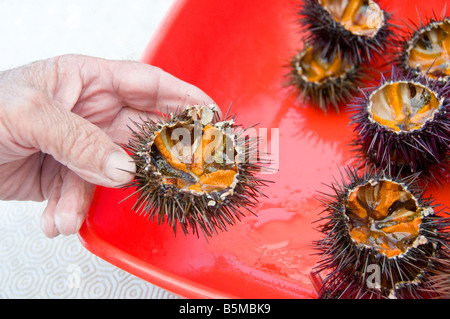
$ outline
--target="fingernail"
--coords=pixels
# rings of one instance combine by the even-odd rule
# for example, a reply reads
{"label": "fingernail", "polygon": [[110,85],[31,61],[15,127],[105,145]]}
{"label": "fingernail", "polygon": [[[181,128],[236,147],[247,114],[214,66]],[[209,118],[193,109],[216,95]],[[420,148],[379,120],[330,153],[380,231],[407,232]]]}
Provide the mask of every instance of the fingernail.
{"label": "fingernail", "polygon": [[118,151],[114,151],[108,158],[105,167],[104,172],[107,178],[108,178],[114,182],[119,183],[125,183],[130,182],[134,175],[135,169],[135,165],[131,158],[124,152]]}

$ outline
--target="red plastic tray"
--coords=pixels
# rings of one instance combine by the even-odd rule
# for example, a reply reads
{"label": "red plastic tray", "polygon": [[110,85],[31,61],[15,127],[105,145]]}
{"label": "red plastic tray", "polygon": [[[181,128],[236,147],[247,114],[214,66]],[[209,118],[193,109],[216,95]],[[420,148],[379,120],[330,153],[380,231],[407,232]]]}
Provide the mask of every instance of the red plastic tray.
{"label": "red plastic tray", "polygon": [[[121,190],[98,188],[86,220],[79,233],[80,240],[89,251],[109,262],[133,274],[181,296],[189,298],[315,298],[316,294],[310,280],[310,272],[317,260],[311,245],[312,241],[321,237],[313,224],[322,208],[316,198],[317,191],[328,191],[326,186],[351,159],[348,144],[353,135],[347,113],[325,115],[320,111],[300,104],[283,86],[287,70],[284,66],[299,47],[301,38],[296,22],[297,0],[231,0],[221,1],[199,0],[176,1],[143,55],[142,61],[158,66],[180,78],[201,88],[214,99],[225,113],[231,104],[240,124],[247,126],[258,123],[261,128],[279,128],[279,170],[276,174],[264,176],[276,182],[264,190],[269,198],[262,198],[256,216],[249,216],[228,231],[206,241],[203,237],[174,235],[170,227],[149,221],[131,210],[133,200],[118,203],[128,194]],[[433,10],[440,15],[446,1],[422,1],[398,0],[387,3],[388,9],[397,18],[418,22],[417,11],[423,16],[430,16]],[[450,207],[450,186],[432,192],[439,202]]]}

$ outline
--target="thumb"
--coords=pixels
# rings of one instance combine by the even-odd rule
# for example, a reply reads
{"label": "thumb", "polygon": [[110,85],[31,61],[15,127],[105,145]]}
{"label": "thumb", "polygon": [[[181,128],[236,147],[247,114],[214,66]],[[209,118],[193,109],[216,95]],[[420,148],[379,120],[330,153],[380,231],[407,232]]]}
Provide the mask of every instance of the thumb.
{"label": "thumb", "polygon": [[107,187],[115,187],[130,182],[133,178],[136,166],[130,156],[119,146],[101,129],[87,120],[57,105],[54,101],[50,103],[44,103],[38,108],[34,108],[36,114],[32,115],[33,123],[29,128],[33,146],[48,154],[52,155],[57,161],[66,166],[82,178],[90,183]]}

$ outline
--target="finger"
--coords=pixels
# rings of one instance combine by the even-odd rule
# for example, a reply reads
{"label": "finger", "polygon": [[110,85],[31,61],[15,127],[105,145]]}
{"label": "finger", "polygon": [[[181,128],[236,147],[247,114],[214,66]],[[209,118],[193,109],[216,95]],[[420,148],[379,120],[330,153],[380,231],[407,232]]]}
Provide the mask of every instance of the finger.
{"label": "finger", "polygon": [[45,235],[50,238],[56,237],[60,234],[55,224],[55,209],[60,198],[62,180],[59,174],[57,175],[52,183],[49,188],[48,196],[47,205],[42,214],[40,222],[40,226]]}
{"label": "finger", "polygon": [[111,124],[106,128],[104,130],[115,142],[122,145],[126,145],[128,143],[131,136],[131,131],[129,127],[134,127],[134,123],[141,123],[143,119],[157,122],[164,121],[164,117],[162,114],[153,112],[145,112],[139,111],[133,108],[127,107],[123,107],[120,111],[116,116]]}
{"label": "finger", "polygon": [[55,208],[54,217],[55,226],[59,232],[64,235],[68,235],[77,233],[83,223],[93,197],[94,186],[80,178],[80,177],[71,171],[64,169],[67,171],[62,174],[62,184],[60,196]]}
{"label": "finger", "polygon": [[96,126],[78,115],[64,109],[51,100],[42,98],[38,107],[31,107],[22,117],[21,134],[34,147],[45,153],[53,156],[55,160],[67,167],[85,180],[91,183],[108,187],[113,187],[130,182],[134,178],[135,164],[123,149],[115,143],[106,133]]}
{"label": "finger", "polygon": [[157,122],[162,120],[164,118],[161,114],[154,112],[145,112],[139,111],[133,108],[127,107],[123,107],[114,119],[109,127],[105,128],[105,132],[117,143],[123,145],[127,144],[131,135],[131,131],[129,127],[134,127],[133,123],[140,123],[143,119],[147,120],[152,120]]}
{"label": "finger", "polygon": [[[99,92],[107,92],[116,98],[113,104],[117,107],[128,106],[145,112],[150,111],[173,112],[188,105],[198,104],[203,105],[215,104],[212,98],[199,88],[180,79],[168,73],[157,67],[134,61],[121,61],[100,59],[93,57],[77,55],[64,55],[57,58],[58,72],[60,78],[65,79],[59,86],[65,88],[65,92],[72,92],[73,97],[77,91],[81,95],[77,103],[79,112],[87,102],[92,102],[92,96],[98,96]],[[78,90],[80,86],[70,87],[64,87],[65,82],[69,83],[75,73],[81,80],[81,87],[85,90]],[[103,94],[99,103],[103,103],[112,96]],[[74,103],[76,99],[69,99]],[[66,99],[60,98],[62,102]]]}
{"label": "finger", "polygon": [[157,67],[142,63],[130,61],[108,61],[112,76],[112,85],[117,95],[126,105],[145,111],[156,109],[163,112],[168,108],[171,112],[177,108],[189,105],[197,104],[204,105],[214,104],[214,100],[199,88],[186,82],[181,80]]}

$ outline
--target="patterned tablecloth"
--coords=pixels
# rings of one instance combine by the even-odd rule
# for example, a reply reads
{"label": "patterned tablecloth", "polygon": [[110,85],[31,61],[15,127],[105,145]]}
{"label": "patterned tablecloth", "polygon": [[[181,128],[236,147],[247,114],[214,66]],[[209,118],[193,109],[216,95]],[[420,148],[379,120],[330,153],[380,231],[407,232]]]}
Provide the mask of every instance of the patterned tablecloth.
{"label": "patterned tablecloth", "polygon": [[92,254],[83,247],[76,235],[66,236],[59,236],[50,240],[40,231],[39,220],[46,203],[6,201],[0,201],[0,298],[153,298],[158,299],[179,297],[130,274],[114,266]]}

